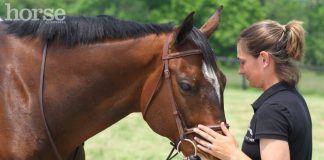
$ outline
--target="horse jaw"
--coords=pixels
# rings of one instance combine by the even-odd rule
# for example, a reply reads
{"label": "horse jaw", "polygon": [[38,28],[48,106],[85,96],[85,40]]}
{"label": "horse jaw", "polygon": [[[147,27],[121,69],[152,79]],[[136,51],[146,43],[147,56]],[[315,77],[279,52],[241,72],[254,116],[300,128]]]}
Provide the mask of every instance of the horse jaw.
{"label": "horse jaw", "polygon": [[219,24],[220,20],[220,15],[223,8],[223,6],[220,6],[216,11],[199,30],[208,38],[210,37],[212,33],[216,30]]}

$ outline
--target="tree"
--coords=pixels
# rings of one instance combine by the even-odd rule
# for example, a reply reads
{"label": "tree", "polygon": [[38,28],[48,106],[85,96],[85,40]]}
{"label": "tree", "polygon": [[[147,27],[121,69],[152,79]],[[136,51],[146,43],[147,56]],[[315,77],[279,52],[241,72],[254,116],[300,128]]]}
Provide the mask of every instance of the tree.
{"label": "tree", "polygon": [[316,2],[312,4],[308,4],[307,8],[310,12],[305,16],[307,16],[306,31],[306,46],[305,63],[324,66],[324,34],[323,30],[324,24],[323,20],[324,14],[324,5],[323,3],[321,4],[316,1]]}
{"label": "tree", "polygon": [[266,0],[244,0],[240,1],[234,0],[178,0],[93,0],[54,0],[56,1],[40,0],[36,1],[32,0],[23,0],[15,1],[5,0],[0,5],[0,16],[5,17],[7,13],[5,3],[10,3],[12,7],[19,9],[28,8],[51,8],[56,9],[61,8],[65,10],[68,15],[76,15],[93,16],[105,14],[126,20],[131,20],[146,23],[168,23],[179,24],[190,12],[195,11],[195,25],[198,29],[214,12],[218,6],[223,5],[224,9],[222,13],[220,26],[217,32],[211,37],[210,42],[217,55],[235,57],[236,53],[236,40],[241,30],[258,21],[266,19],[272,19],[278,21],[283,24],[287,23],[289,20],[296,19],[304,21],[304,26],[306,30],[306,46],[305,63],[311,64],[324,65],[324,34],[323,30],[324,4],[322,0],[278,0],[274,1]]}
{"label": "tree", "polygon": [[[278,0],[274,1],[266,1],[265,5],[270,12],[267,16],[267,18],[279,21],[283,24],[285,24],[289,21],[295,19],[303,21],[306,34],[305,44],[306,46],[305,52],[304,63],[308,64],[317,65],[324,65],[324,46],[322,45],[324,42],[324,33],[323,31],[324,23],[322,20],[324,16],[324,3],[317,0],[312,1],[304,0]],[[278,7],[283,6],[285,7]]]}

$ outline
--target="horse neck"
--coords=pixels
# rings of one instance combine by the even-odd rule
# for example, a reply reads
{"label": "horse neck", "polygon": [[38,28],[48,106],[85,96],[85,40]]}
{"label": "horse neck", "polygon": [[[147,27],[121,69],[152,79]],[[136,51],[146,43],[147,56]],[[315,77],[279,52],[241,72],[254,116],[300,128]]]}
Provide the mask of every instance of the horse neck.
{"label": "horse neck", "polygon": [[[80,132],[77,134],[82,134],[82,138],[74,141],[84,140],[90,137],[113,124],[124,117],[133,112],[140,111],[140,99],[143,86],[148,76],[162,66],[161,59],[161,54],[164,36],[151,35],[142,38],[119,41],[108,41],[87,46],[81,46],[69,49],[59,47],[54,45],[49,47],[47,60],[46,73],[45,92],[46,104],[48,108],[56,108],[56,110],[49,111],[48,115],[57,115],[49,118],[55,124],[65,124],[65,128],[62,127],[61,133],[65,133],[66,137],[62,137],[62,143],[67,139],[75,137],[75,132]],[[69,130],[76,131],[72,133],[68,133]],[[59,112],[65,114],[56,114]]]}

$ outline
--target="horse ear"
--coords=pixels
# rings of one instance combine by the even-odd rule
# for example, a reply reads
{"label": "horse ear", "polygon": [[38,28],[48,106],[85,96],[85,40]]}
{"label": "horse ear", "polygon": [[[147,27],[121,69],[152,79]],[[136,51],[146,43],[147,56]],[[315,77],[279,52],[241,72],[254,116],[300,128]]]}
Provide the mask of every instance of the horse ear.
{"label": "horse ear", "polygon": [[208,38],[210,37],[212,33],[216,30],[219,24],[220,20],[220,15],[223,8],[223,6],[220,6],[216,11],[199,30]]}
{"label": "horse ear", "polygon": [[185,19],[180,26],[176,28],[175,33],[173,39],[173,44],[178,45],[179,45],[186,39],[188,35],[191,31],[193,27],[194,23],[193,17],[194,13],[195,12],[191,12]]}

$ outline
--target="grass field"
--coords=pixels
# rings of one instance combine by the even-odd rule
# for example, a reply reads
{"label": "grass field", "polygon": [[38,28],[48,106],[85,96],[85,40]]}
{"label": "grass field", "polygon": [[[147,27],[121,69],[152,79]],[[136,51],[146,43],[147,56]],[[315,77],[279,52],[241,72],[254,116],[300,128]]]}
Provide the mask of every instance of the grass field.
{"label": "grass field", "polygon": [[[166,158],[171,148],[169,144],[169,140],[154,133],[147,125],[140,114],[132,114],[121,120],[121,121],[85,142],[86,158],[90,160],[161,160]],[[252,114],[252,109],[250,105],[260,94],[262,92],[249,89],[244,91],[240,89],[235,89],[232,87],[227,87],[225,93],[225,109],[228,123],[231,125],[230,130],[235,135],[238,142],[240,145]],[[322,94],[308,94],[304,96],[308,103],[313,122],[313,160],[320,160],[324,159],[324,107],[323,109],[324,99]],[[181,156],[177,156],[175,160],[181,160]]]}

